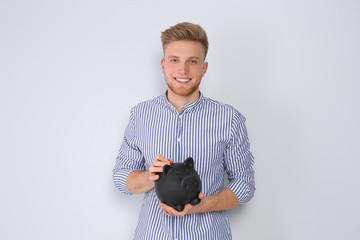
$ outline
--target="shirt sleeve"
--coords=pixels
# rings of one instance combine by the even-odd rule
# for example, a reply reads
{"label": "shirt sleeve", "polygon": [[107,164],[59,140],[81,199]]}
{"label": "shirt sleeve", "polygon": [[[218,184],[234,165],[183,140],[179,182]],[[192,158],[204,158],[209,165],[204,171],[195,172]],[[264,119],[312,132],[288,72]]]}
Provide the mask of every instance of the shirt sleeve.
{"label": "shirt sleeve", "polygon": [[234,110],[235,112],[233,116],[231,127],[231,136],[230,141],[227,146],[225,152],[225,169],[228,176],[229,183],[226,187],[232,190],[235,194],[238,200],[238,205],[243,204],[248,201],[254,196],[255,186],[253,165],[254,163],[254,159],[252,154],[250,150],[250,144],[248,138],[247,131],[245,125],[245,118],[238,111]]}
{"label": "shirt sleeve", "polygon": [[128,176],[131,172],[135,170],[139,170],[143,171],[146,170],[145,164],[144,162],[144,158],[141,152],[136,143],[136,132],[135,128],[133,111],[131,111],[129,122],[124,135],[123,141],[120,148],[119,153],[116,159],[116,163],[113,172],[113,180],[117,188],[123,193],[128,195],[132,194],[127,187],[126,182]]}

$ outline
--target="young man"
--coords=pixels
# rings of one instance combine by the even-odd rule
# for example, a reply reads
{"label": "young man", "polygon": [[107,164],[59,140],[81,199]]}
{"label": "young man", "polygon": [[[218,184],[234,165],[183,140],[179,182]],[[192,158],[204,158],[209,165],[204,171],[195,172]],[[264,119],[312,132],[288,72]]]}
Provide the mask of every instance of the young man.
{"label": "young man", "polygon": [[[116,187],[125,194],[140,193],[145,193],[144,201],[142,206],[134,239],[154,240],[171,239],[231,239],[231,232],[228,218],[225,210],[233,208],[243,204],[252,198],[255,190],[254,184],[253,157],[251,153],[245,125],[245,118],[234,108],[205,97],[199,90],[199,85],[208,68],[208,64],[205,60],[208,48],[208,42],[206,33],[200,26],[189,23],[179,23],[163,32],[161,37],[164,51],[164,57],[161,61],[161,65],[168,88],[165,94],[151,100],[139,104],[131,109],[130,118],[114,169],[113,176]],[[187,204],[184,210],[180,212],[160,202],[154,190],[155,182],[158,178],[157,172],[162,172],[163,166],[177,162],[182,162],[188,157],[192,157],[194,161],[194,167],[199,174],[202,184],[202,191],[199,195],[201,202],[197,205]],[[224,188],[224,175],[226,171],[230,183]]]}

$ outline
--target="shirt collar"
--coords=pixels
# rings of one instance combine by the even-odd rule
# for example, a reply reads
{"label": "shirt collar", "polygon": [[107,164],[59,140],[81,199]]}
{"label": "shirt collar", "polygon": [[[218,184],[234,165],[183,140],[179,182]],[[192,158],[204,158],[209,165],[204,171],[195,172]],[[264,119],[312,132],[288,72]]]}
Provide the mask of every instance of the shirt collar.
{"label": "shirt collar", "polygon": [[[203,95],[201,91],[200,90],[200,95],[199,99],[194,102],[183,105],[182,109],[182,113],[183,112],[198,108],[201,104],[203,101],[205,97]],[[166,96],[167,94],[167,90],[165,93],[161,95],[159,99],[161,104],[172,109],[176,109],[175,108],[168,100]]]}

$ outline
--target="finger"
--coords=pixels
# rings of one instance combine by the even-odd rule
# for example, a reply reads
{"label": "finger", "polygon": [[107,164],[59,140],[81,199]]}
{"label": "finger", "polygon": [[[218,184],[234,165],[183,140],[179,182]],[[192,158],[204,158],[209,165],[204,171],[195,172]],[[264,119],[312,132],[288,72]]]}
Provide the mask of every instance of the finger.
{"label": "finger", "polygon": [[162,172],[162,168],[154,167],[150,167],[149,169],[150,175],[152,175]]}
{"label": "finger", "polygon": [[172,213],[171,207],[170,209],[167,205],[163,204],[162,205],[162,209],[164,213],[165,214],[169,216],[174,216],[173,211]]}
{"label": "finger", "polygon": [[152,165],[149,167],[149,171],[154,172],[159,172],[160,169],[162,173],[163,165],[159,166]]}
{"label": "finger", "polygon": [[201,199],[202,200],[206,197],[204,193],[200,192],[198,196],[200,200]]}
{"label": "finger", "polygon": [[159,175],[155,173],[150,173],[150,177],[149,175],[150,180],[155,181],[159,179]]}
{"label": "finger", "polygon": [[186,204],[184,210],[180,212],[173,208],[163,203],[158,204],[161,206],[164,212],[168,213],[169,216],[182,216],[186,215],[191,207],[191,204]]}
{"label": "finger", "polygon": [[165,162],[162,162],[155,160],[150,167],[154,167],[160,169],[162,169],[164,165],[169,164]]}
{"label": "finger", "polygon": [[165,210],[163,210],[164,214],[165,214],[172,217],[173,216],[174,216],[172,213],[168,212]]}
{"label": "finger", "polygon": [[161,160],[155,160],[153,163],[154,166],[160,166],[158,167],[162,166],[167,165],[172,165],[173,161],[173,160],[168,159],[165,159]]}
{"label": "finger", "polygon": [[163,156],[160,154],[156,156],[155,159],[156,160],[160,161],[161,162],[167,162],[167,159]]}
{"label": "finger", "polygon": [[165,164],[164,163],[158,160],[155,160],[152,164],[152,166],[157,167],[161,167]]}
{"label": "finger", "polygon": [[162,209],[163,211],[169,214],[174,216],[174,214],[175,216],[177,211],[171,207],[163,203],[160,203],[159,205]]}
{"label": "finger", "polygon": [[169,164],[171,165],[174,161],[172,159],[168,159],[163,156],[160,154],[156,156],[154,162],[157,160],[162,163],[165,164]]}

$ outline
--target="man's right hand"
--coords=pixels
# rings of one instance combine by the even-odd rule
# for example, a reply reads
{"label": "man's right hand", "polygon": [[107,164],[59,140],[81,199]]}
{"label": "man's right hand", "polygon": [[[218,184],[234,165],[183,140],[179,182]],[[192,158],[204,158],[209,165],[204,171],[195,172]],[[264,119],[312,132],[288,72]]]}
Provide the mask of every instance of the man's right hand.
{"label": "man's right hand", "polygon": [[172,161],[174,160],[165,158],[160,154],[155,157],[153,162],[148,171],[144,171],[136,170],[132,171],[128,176],[126,182],[127,187],[130,191],[131,192],[136,194],[143,193],[147,192],[155,187],[155,182],[158,178],[159,180],[159,175],[156,173],[159,173],[163,172],[163,166],[166,165],[170,165],[174,162]]}
{"label": "man's right hand", "polygon": [[173,164],[173,160],[171,159],[167,159],[160,154],[155,157],[153,162],[151,166],[149,168],[149,178],[151,181],[155,181],[159,179],[159,177],[158,173],[164,172],[163,171],[163,166],[165,165],[169,165]]}

